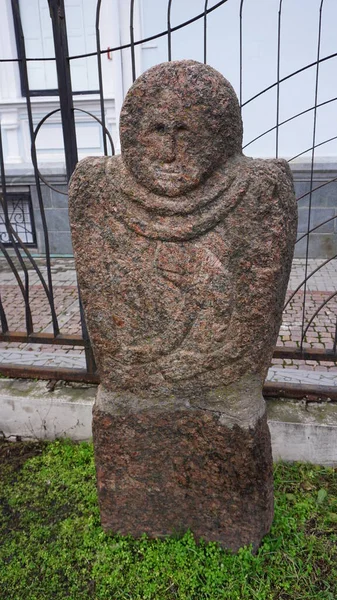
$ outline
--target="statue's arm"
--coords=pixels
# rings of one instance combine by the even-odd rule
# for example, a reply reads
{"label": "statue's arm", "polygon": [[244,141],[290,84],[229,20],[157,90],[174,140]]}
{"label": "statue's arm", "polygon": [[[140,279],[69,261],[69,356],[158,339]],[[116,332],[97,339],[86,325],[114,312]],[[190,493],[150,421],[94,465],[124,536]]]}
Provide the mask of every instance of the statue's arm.
{"label": "statue's arm", "polygon": [[69,186],[69,214],[72,231],[76,231],[79,227],[87,228],[100,203],[100,194],[101,186],[104,180],[106,158],[87,157],[78,163],[71,178]]}
{"label": "statue's arm", "polygon": [[297,230],[297,208],[290,169],[284,160],[275,161],[257,161],[248,194],[245,213],[242,218],[247,220],[250,226],[244,225],[246,234],[241,236],[242,240],[238,254],[238,271],[240,275],[237,282],[235,303],[236,307],[230,326],[231,330],[243,346],[249,347],[253,359],[255,357],[260,369],[265,373],[272,356],[282,318],[282,312],[290,273]]}
{"label": "statue's arm", "polygon": [[69,212],[76,269],[86,320],[96,359],[102,364],[103,358],[106,354],[104,344],[108,343],[110,354],[116,349],[117,341],[114,321],[111,316],[113,297],[110,280],[110,275],[105,258],[108,254],[108,250],[103,232],[105,228],[111,226],[111,214],[114,214],[114,188],[112,184],[114,169],[118,167],[116,157],[109,158],[103,157],[89,157],[79,162],[70,181],[69,192]]}

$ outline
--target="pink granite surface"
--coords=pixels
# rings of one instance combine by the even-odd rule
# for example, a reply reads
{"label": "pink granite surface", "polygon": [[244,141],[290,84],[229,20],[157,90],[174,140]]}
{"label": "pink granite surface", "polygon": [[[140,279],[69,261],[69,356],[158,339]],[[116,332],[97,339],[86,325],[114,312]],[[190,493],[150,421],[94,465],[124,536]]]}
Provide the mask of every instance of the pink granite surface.
{"label": "pink granite surface", "polygon": [[[79,163],[70,186],[70,214],[77,273],[90,335],[101,379],[102,402],[98,403],[94,415],[94,437],[100,486],[100,500],[105,527],[141,534],[143,520],[138,522],[131,500],[138,485],[137,465],[141,465],[143,483],[145,463],[151,480],[151,465],[158,449],[158,414],[165,414],[169,448],[180,447],[182,464],[189,460],[188,447],[176,441],[185,434],[183,427],[177,433],[177,409],[190,411],[191,430],[203,430],[205,413],[211,417],[207,427],[214,428],[214,439],[220,440],[213,414],[218,414],[224,444],[220,444],[223,461],[241,464],[237,453],[242,440],[250,436],[252,452],[248,453],[247,489],[252,489],[252,515],[256,516],[254,527],[244,508],[243,498],[237,513],[226,500],[230,489],[236,499],[237,481],[230,470],[222,489],[210,476],[207,497],[215,496],[227,506],[227,521],[236,523],[233,530],[246,532],[234,542],[227,526],[220,527],[218,541],[234,549],[249,538],[256,547],[271,521],[272,505],[268,499],[272,489],[270,439],[264,431],[263,437],[264,452],[257,442],[264,412],[261,390],[277,338],[296,236],[296,206],[290,172],[285,161],[249,159],[241,154],[242,126],[238,101],[230,84],[213,69],[190,60],[160,64],[139,77],[127,94],[120,118],[122,156],[107,158],[89,158]],[[121,441],[120,418],[133,420],[136,413],[142,424],[136,435],[140,449],[142,436],[153,452],[135,461],[126,495],[124,486],[119,499],[112,487],[109,495],[113,458]],[[196,522],[202,521],[205,507],[197,509],[202,488],[192,485],[194,500],[181,507],[182,515],[194,509],[191,522],[196,532],[213,540],[216,527],[197,528]],[[264,518],[256,503],[259,492],[253,474],[261,468],[263,455],[268,464],[260,491],[265,503]],[[171,516],[164,526],[145,527],[153,536],[175,528]],[[164,486],[168,513],[182,482],[175,490]],[[156,470],[169,476],[172,466],[156,462]],[[204,446],[195,449],[203,465]],[[101,428],[106,421],[111,434],[103,435]],[[257,523],[263,518],[264,524],[257,535]],[[143,501],[152,515],[151,501]],[[124,512],[119,509],[123,497],[126,503]],[[209,464],[202,477],[208,481]],[[126,528],[121,522],[130,514]]]}

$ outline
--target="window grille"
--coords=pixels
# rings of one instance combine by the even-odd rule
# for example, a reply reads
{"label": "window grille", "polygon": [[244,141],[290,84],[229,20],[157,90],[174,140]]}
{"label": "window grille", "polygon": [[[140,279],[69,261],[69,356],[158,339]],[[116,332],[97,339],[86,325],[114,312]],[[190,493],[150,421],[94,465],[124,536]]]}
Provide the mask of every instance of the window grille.
{"label": "window grille", "polygon": [[[28,193],[7,193],[6,198],[9,221],[13,229],[17,234],[25,245],[30,246],[36,245],[36,240],[34,222],[30,194]],[[4,245],[8,246],[12,245],[9,232],[7,230],[5,220],[4,199],[0,194],[0,240]]]}

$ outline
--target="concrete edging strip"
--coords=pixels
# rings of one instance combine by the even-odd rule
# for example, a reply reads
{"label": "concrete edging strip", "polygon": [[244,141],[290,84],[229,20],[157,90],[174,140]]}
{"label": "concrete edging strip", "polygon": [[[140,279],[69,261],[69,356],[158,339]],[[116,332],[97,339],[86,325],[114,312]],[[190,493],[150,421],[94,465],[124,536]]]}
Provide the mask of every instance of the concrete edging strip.
{"label": "concrete edging strip", "polygon": [[[0,435],[11,440],[22,439],[51,439],[67,437],[77,441],[91,439],[91,415],[96,389],[95,385],[57,383],[53,389],[54,381],[50,384],[43,381],[4,379],[0,381]],[[337,404],[332,402],[310,403],[271,398],[267,403],[268,421],[271,433],[274,460],[301,461],[324,465],[337,466]]]}

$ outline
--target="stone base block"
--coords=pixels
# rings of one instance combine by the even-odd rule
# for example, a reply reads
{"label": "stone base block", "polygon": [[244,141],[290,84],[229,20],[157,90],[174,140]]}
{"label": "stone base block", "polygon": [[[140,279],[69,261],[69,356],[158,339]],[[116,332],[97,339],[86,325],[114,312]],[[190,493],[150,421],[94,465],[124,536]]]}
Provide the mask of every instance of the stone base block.
{"label": "stone base block", "polygon": [[132,412],[128,414],[110,414],[95,406],[93,413],[93,429],[101,520],[104,530],[137,536],[145,533],[152,537],[160,537],[172,534],[181,535],[190,528],[197,538],[219,542],[222,546],[236,551],[242,546],[251,544],[257,549],[263,536],[269,531],[273,517],[273,498],[272,461],[270,436],[265,414],[261,417],[253,428],[243,429],[238,426],[230,427],[221,424],[221,414],[203,409],[197,409]]}

